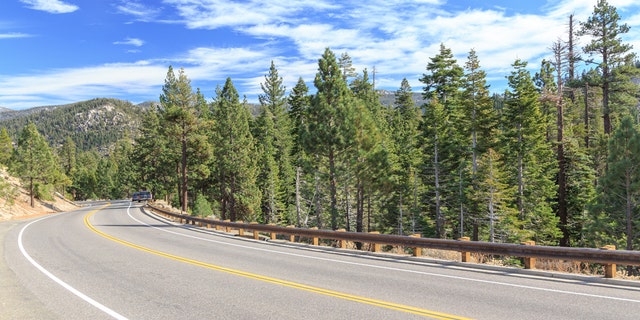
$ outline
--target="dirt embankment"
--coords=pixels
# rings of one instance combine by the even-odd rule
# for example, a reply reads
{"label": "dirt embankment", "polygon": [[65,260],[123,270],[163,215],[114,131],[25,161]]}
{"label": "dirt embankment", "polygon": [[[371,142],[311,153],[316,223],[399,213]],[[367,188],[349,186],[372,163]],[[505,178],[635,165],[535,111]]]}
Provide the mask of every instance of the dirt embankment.
{"label": "dirt embankment", "polygon": [[0,168],[0,202],[0,221],[18,219],[31,217],[59,212],[74,210],[78,207],[70,202],[64,199],[59,195],[55,195],[53,201],[42,201],[35,198],[34,207],[30,207],[30,197],[28,191],[21,187],[20,180],[9,175],[4,168]]}

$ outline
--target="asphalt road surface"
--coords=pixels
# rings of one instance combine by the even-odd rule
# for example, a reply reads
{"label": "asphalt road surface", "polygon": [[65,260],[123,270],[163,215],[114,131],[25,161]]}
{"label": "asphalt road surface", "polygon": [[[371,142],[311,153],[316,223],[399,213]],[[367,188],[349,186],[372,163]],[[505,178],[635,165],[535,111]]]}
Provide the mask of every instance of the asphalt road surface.
{"label": "asphalt road surface", "polygon": [[0,223],[0,236],[5,236],[0,252],[0,319],[412,319],[640,319],[640,291],[638,287],[510,272],[506,269],[484,270],[464,266],[460,264],[368,255],[353,252],[268,241],[255,241],[191,226],[176,225],[146,212],[138,205],[125,200],[109,203],[94,203],[89,207],[74,211],[35,219]]}

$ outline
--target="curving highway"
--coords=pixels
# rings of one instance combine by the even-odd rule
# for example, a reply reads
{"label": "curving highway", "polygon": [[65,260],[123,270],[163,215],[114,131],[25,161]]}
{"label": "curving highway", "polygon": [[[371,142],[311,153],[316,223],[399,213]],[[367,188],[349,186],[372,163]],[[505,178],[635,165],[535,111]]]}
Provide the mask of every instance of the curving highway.
{"label": "curving highway", "polygon": [[640,287],[585,281],[590,278],[565,279],[511,272],[507,269],[484,270],[465,267],[460,264],[378,256],[300,245],[243,239],[209,230],[175,224],[147,213],[138,205],[125,200],[109,203],[95,203],[80,210],[24,221],[0,222],[0,235],[4,235],[4,243],[0,250],[3,260],[0,268],[0,319],[425,319],[638,319],[640,315]]}

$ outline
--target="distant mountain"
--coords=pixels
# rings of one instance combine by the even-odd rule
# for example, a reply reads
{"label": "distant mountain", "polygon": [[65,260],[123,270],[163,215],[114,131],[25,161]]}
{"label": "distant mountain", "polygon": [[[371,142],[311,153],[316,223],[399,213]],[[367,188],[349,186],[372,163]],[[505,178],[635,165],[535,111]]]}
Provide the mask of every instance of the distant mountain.
{"label": "distant mountain", "polygon": [[[395,101],[395,93],[394,91],[382,90],[377,90],[378,93],[380,98],[380,102],[384,105],[389,106],[393,106],[393,105]],[[421,92],[413,92],[412,96],[416,106],[422,106],[426,101],[423,97]]]}
{"label": "distant mountain", "polygon": [[67,137],[71,137],[79,149],[84,150],[96,149],[104,151],[107,147],[123,137],[136,137],[143,112],[153,106],[152,102],[135,105],[127,101],[107,98],[98,98],[91,100],[64,105],[39,107],[17,111],[12,110],[0,113],[0,127],[5,127],[14,140],[17,139],[19,133],[26,124],[30,122],[36,124],[40,133],[55,147],[60,146]]}

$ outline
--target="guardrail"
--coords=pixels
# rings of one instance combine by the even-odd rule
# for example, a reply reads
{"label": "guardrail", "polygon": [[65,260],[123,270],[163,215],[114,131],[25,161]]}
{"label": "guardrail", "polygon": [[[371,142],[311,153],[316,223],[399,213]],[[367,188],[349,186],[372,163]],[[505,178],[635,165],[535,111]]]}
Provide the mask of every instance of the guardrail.
{"label": "guardrail", "polygon": [[454,251],[460,252],[462,262],[471,262],[470,253],[477,253],[520,257],[524,258],[525,269],[535,269],[536,258],[543,258],[598,263],[604,266],[606,278],[614,278],[616,274],[616,265],[640,265],[640,251],[616,250],[614,246],[608,246],[597,249],[593,248],[580,248],[545,246],[538,246],[532,241],[515,244],[481,242],[471,241],[466,237],[457,240],[426,238],[422,238],[418,235],[406,236],[383,234],[376,232],[365,233],[324,230],[320,230],[316,228],[309,229],[252,223],[224,221],[197,217],[173,212],[149,205],[152,210],[165,216],[178,219],[180,223],[192,224],[210,228],[223,229],[228,232],[232,230],[238,230],[240,236],[244,236],[246,231],[252,231],[254,239],[259,239],[260,232],[268,233],[271,239],[276,239],[277,235],[289,236],[289,241],[294,242],[296,236],[312,240],[313,245],[319,245],[319,239],[337,240],[339,247],[346,248],[346,242],[372,243],[374,252],[380,251],[381,245],[401,246],[413,248],[413,256],[421,256],[421,249],[424,248]]}

